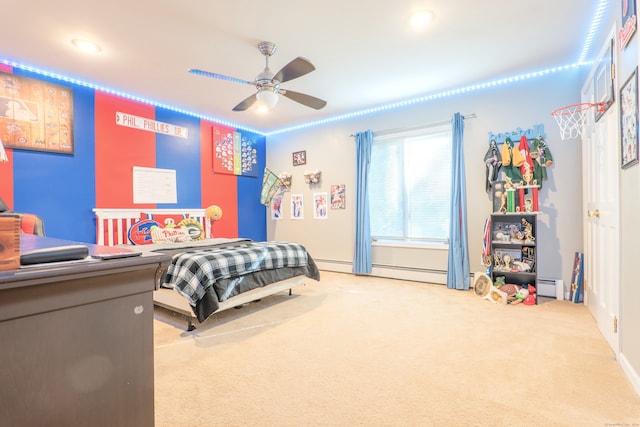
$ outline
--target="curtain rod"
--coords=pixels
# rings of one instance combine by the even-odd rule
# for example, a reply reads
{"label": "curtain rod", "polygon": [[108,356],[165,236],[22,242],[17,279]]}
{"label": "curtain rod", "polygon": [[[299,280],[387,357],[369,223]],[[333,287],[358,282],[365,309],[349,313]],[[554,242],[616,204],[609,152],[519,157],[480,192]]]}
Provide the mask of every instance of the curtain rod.
{"label": "curtain rod", "polygon": [[[424,125],[419,125],[419,126],[403,128],[387,129],[373,132],[373,136],[379,136],[393,133],[411,131],[425,129],[436,126],[438,126],[450,123],[452,121],[448,120],[446,121],[436,122]],[[475,113],[470,114],[461,116],[464,119],[471,119],[477,117]],[[355,137],[355,134],[351,134],[350,137]]]}

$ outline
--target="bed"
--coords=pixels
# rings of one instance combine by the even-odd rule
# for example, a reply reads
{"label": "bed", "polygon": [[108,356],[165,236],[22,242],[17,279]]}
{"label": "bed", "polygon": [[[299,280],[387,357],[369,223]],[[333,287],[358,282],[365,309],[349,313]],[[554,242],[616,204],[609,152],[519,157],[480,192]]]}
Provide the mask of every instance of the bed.
{"label": "bed", "polygon": [[96,242],[101,245],[126,247],[141,252],[149,251],[166,253],[172,256],[172,260],[166,270],[156,278],[156,289],[154,293],[154,304],[162,309],[187,320],[187,329],[192,330],[216,313],[254,301],[279,292],[288,291],[290,295],[292,288],[305,284],[307,277],[319,281],[320,275],[315,262],[304,246],[290,242],[257,242],[243,238],[207,238],[175,242],[162,242],[134,245],[130,242],[131,230],[149,218],[155,221],[175,221],[181,218],[189,218],[189,223],[198,223],[205,236],[210,236],[210,225],[205,214],[205,209],[183,209],[179,210],[159,209],[96,209]]}

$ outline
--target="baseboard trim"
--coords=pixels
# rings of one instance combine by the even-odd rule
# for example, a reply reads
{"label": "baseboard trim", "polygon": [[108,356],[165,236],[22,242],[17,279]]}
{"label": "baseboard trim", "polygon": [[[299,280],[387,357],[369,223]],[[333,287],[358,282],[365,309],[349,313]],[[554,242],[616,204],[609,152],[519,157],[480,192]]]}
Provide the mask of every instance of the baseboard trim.
{"label": "baseboard trim", "polygon": [[628,360],[623,354],[619,354],[619,363],[623,371],[633,387],[639,397],[640,395],[640,375],[634,369]]}
{"label": "baseboard trim", "polygon": [[[373,265],[371,276],[421,282],[439,284],[446,284],[447,272],[442,270],[433,270],[404,267],[399,267],[383,265]],[[318,259],[314,259],[319,269],[327,271],[346,273],[352,274],[352,262]]]}

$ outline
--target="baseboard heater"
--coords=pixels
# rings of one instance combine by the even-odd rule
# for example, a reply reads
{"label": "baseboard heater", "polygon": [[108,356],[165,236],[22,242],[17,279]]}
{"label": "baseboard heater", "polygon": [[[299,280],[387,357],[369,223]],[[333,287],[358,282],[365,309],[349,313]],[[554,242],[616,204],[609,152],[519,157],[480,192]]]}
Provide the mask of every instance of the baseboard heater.
{"label": "baseboard heater", "polygon": [[[373,264],[371,276],[430,283],[441,284],[446,284],[447,273],[446,270],[430,269],[424,269],[412,267],[377,264]],[[330,271],[348,273],[352,273],[352,262],[344,261],[321,259],[314,258],[319,269]]]}
{"label": "baseboard heater", "polygon": [[564,290],[564,283],[562,279],[557,279],[537,278],[537,291],[538,295],[546,297],[550,297],[555,298],[560,301],[565,299]]}

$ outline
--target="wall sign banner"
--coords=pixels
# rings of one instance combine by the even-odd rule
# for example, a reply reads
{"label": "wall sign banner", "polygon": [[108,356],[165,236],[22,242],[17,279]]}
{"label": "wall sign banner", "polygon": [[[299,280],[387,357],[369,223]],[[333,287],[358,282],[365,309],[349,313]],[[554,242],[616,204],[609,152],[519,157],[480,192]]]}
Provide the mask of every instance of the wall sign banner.
{"label": "wall sign banner", "polygon": [[73,96],[71,88],[25,77],[18,76],[0,71],[0,138],[6,148],[52,152],[70,154],[74,154],[73,135]]}
{"label": "wall sign banner", "polygon": [[214,126],[212,130],[213,134],[213,168],[214,172],[220,173],[254,177],[258,177],[257,162],[257,142],[243,135],[238,131],[230,131],[227,129],[222,129]]}
{"label": "wall sign banner", "polygon": [[142,117],[120,112],[116,112],[116,125],[123,126],[143,130],[186,139],[188,138],[188,128],[174,125]]}

